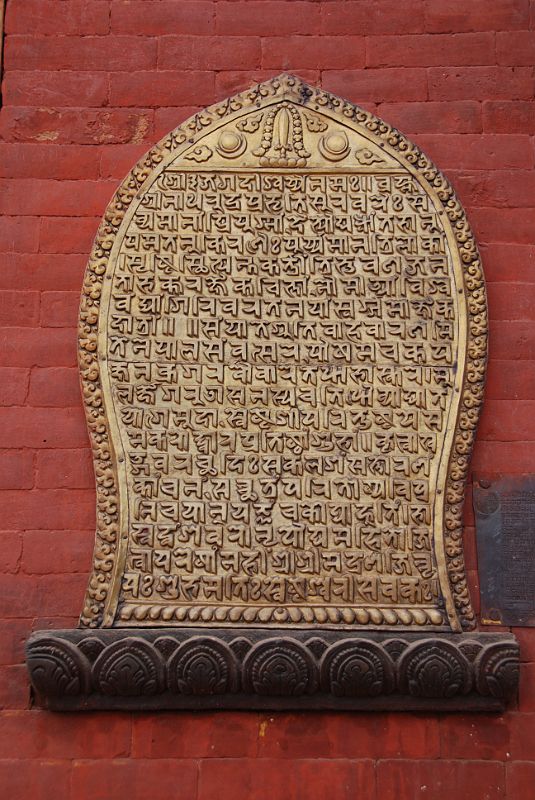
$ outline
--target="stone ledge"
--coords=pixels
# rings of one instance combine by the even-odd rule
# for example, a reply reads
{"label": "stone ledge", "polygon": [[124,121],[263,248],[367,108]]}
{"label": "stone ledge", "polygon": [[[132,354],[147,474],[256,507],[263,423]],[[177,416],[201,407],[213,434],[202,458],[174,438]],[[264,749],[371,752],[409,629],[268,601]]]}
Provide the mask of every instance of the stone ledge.
{"label": "stone ledge", "polygon": [[230,629],[122,629],[41,631],[33,634],[27,644],[27,664],[37,703],[52,710],[258,709],[421,710],[501,711],[518,694],[519,650],[515,637],[506,633],[443,634],[342,632],[330,630]]}

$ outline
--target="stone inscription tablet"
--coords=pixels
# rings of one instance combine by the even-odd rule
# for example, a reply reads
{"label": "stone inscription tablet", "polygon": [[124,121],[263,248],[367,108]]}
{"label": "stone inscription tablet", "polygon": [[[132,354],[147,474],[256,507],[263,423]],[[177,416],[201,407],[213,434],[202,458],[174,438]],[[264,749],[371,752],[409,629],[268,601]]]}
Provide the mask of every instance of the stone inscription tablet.
{"label": "stone inscription tablet", "polygon": [[460,527],[464,481],[483,389],[486,337],[485,295],[477,252],[463,213],[445,179],[414,146],[365,111],[283,76],[200,114],[173,133],[130,173],[106,213],[88,268],[81,311],[80,365],[95,456],[98,496],[95,565],[82,618],[84,625],[296,625],[470,628],[474,623],[464,578]]}
{"label": "stone inscription tablet", "polygon": [[476,520],[479,572],[481,591],[481,615],[483,624],[500,624],[524,626],[535,626],[535,479],[531,475],[491,481],[481,480],[474,488],[474,505]]}

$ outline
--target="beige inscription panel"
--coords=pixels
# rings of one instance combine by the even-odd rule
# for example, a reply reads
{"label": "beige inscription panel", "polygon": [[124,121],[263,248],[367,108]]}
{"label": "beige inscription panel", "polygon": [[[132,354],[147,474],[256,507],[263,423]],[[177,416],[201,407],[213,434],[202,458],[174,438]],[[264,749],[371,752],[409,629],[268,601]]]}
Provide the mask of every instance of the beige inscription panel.
{"label": "beige inscription panel", "polygon": [[[304,86],[295,79],[283,77],[202,114],[173,133],[132,172],[107,213],[87,272],[91,284],[100,283],[99,297],[82,303],[81,367],[96,455],[99,496],[95,566],[82,619],[83,624],[146,625],[208,624],[400,626],[470,627],[472,617],[463,577],[459,499],[482,391],[482,369],[466,391],[474,360],[467,267],[458,234],[469,229],[442,175],[438,189],[428,161],[409,158],[403,138],[361,110]],[[87,350],[88,309],[94,308],[92,350]],[[91,404],[97,386],[101,404]],[[465,409],[470,425],[461,430]]]}

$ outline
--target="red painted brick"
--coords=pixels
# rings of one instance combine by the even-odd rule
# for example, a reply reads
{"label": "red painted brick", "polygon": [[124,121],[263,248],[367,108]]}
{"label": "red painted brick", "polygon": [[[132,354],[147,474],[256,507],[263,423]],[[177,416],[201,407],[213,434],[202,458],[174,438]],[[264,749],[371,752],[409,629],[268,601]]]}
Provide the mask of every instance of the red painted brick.
{"label": "red painted brick", "polygon": [[520,647],[520,660],[527,662],[535,662],[535,637],[532,630],[529,628],[513,628],[512,631],[517,639]]}
{"label": "red painted brick", "polygon": [[159,39],[158,44],[158,68],[165,70],[199,70],[254,69],[260,66],[261,54],[261,41],[259,37],[246,37],[240,36],[224,37],[176,36],[166,36]]}
{"label": "red painted brick", "polygon": [[94,544],[94,533],[90,531],[25,531],[24,536],[24,546],[21,564],[21,569],[24,574],[50,575],[62,573],[82,573],[85,580],[90,571]]}
{"label": "red painted brick", "polygon": [[454,101],[446,103],[439,102],[385,103],[381,104],[378,111],[380,117],[406,134],[420,133],[453,133],[457,134],[482,132],[481,107],[479,103],[474,101]]}
{"label": "red painted brick", "polygon": [[[30,707],[30,687],[27,670],[25,665],[12,665],[8,666],[0,667],[0,709],[5,710],[11,710],[18,709],[23,710]],[[2,782],[2,771],[0,765],[0,786],[4,789]]]}
{"label": "red painted brick", "polygon": [[[479,578],[477,570],[466,568],[466,579],[468,588],[472,603],[473,610],[476,615],[480,615],[480,591]],[[493,625],[492,631],[495,632],[495,628]]]}
{"label": "red painted brick", "polygon": [[181,723],[179,727],[174,724],[176,718],[174,714],[143,715],[133,719],[132,756],[137,759],[176,758],[231,758],[256,757],[259,739],[264,735],[260,714],[253,712],[222,712],[217,715],[217,725],[212,713],[197,713],[183,712],[180,717]]}
{"label": "red painted brick", "polygon": [[286,0],[242,0],[238,2],[217,2],[216,7],[216,33],[226,35],[277,36],[282,37],[298,34],[307,35],[320,33],[321,24],[320,15],[321,9],[320,4],[298,0],[293,0],[290,6]]}
{"label": "red painted brick", "polygon": [[[37,599],[38,587],[35,581],[29,577],[18,574],[6,574],[0,574],[0,617],[7,618],[27,617],[29,615],[33,616],[37,607]],[[10,756],[2,748],[0,751],[5,756]],[[0,744],[2,740],[2,731],[0,725]]]}
{"label": "red painted brick", "polygon": [[44,292],[41,297],[41,327],[75,327],[77,323],[79,311],[79,304],[80,296],[78,292]]}
{"label": "red painted brick", "polygon": [[[81,253],[88,258],[100,221],[100,217],[72,217],[66,218],[58,217],[42,219],[41,226],[39,244],[40,253],[60,253],[64,254]],[[81,287],[81,280],[79,285]]]}
{"label": "red painted brick", "polygon": [[532,282],[535,278],[535,245],[518,245],[505,243],[494,243],[494,244],[482,246],[481,251],[486,280],[491,281]]}
{"label": "red painted brick", "polygon": [[459,195],[461,202],[469,206],[515,207],[535,207],[535,175],[533,170],[512,171],[494,170],[485,172],[449,173],[449,177]]}
{"label": "red painted brick", "polygon": [[535,442],[535,399],[518,401],[513,404],[507,401],[489,399],[485,404],[480,422],[479,435],[482,439],[498,441],[530,441]]}
{"label": "red painted brick", "polygon": [[535,763],[523,762],[506,765],[506,776],[507,798],[518,798],[518,800],[535,800]]}
{"label": "red painted brick", "polygon": [[491,320],[533,320],[535,316],[535,284],[507,283],[487,283],[487,293],[489,304],[489,314]]}
{"label": "red painted brick", "polygon": [[37,760],[32,762],[25,759],[23,753],[18,753],[19,758],[0,760],[0,784],[5,792],[4,796],[10,800],[50,800],[51,797],[55,797],[59,800],[65,800],[69,797],[71,765],[69,761],[43,761]]}
{"label": "red painted brick", "polygon": [[0,572],[5,573],[16,573],[19,568],[22,552],[22,534],[17,531],[0,531]]}
{"label": "red painted brick", "polygon": [[114,36],[98,37],[84,36],[41,37],[25,35],[12,35],[6,38],[5,57],[6,70],[14,69],[31,70],[77,70],[103,71],[149,69],[156,65],[156,53],[157,43],[155,39],[136,36]]}
{"label": "red painted brick", "polygon": [[77,627],[79,622],[79,609],[78,609],[69,616],[64,610],[62,613],[47,617],[42,615],[38,611],[36,616],[32,620],[32,631],[65,629]]}
{"label": "red painted brick", "polygon": [[222,785],[229,797],[245,797],[249,800],[273,800],[277,798],[291,798],[297,800],[323,800],[327,797],[340,798],[353,798],[362,797],[368,800],[376,800],[374,765],[372,761],[309,759],[311,760],[233,759],[218,760],[214,758],[201,761],[200,766],[198,800],[220,800]]}
{"label": "red painted brick", "polygon": [[31,632],[31,620],[27,619],[3,619],[0,628],[0,665],[14,665],[23,664],[25,657],[25,644],[27,639]]}
{"label": "red painted brick", "polygon": [[476,443],[471,464],[473,470],[485,473],[495,473],[518,474],[527,473],[535,471],[535,448],[532,441],[522,442],[502,442],[498,441],[486,442],[479,439]]}
{"label": "red painted brick", "polygon": [[98,153],[96,148],[71,146],[63,146],[32,143],[0,143],[0,176],[11,178],[74,179],[94,179],[98,177]]}
{"label": "red painted brick", "polygon": [[40,488],[92,488],[95,484],[92,460],[90,450],[86,448],[77,450],[62,449],[41,451],[36,454],[36,486]]}
{"label": "red painted brick", "polygon": [[486,398],[517,400],[522,399],[526,400],[532,398],[535,385],[535,361],[504,361],[491,359],[488,366],[487,373]]}
{"label": "red painted brick", "polygon": [[39,232],[40,220],[36,217],[28,217],[24,218],[3,215],[0,227],[0,252],[9,252],[32,253],[37,252],[39,241]]}
{"label": "red painted brick", "polygon": [[14,368],[4,367],[0,369],[0,406],[5,406],[20,405],[24,404],[28,392],[29,380],[29,370],[21,368]]}
{"label": "red painted brick", "polygon": [[425,4],[425,26],[427,31],[451,33],[462,31],[507,30],[528,28],[528,8],[525,0],[469,0],[428,0]]}
{"label": "red painted brick", "polygon": [[0,124],[0,137],[7,141],[34,142],[54,142],[58,144],[76,144],[81,145],[122,143],[147,141],[152,132],[153,122],[153,110],[97,109],[67,109],[12,107],[3,109],[3,117]]}
{"label": "red painted brick", "polygon": [[381,713],[353,716],[339,713],[313,714],[294,713],[281,715],[265,715],[261,727],[262,733],[258,741],[259,755],[263,757],[291,759],[296,758],[358,758],[405,757],[410,758],[439,757],[439,741],[437,720],[428,715],[390,714]]}
{"label": "red painted brick", "polygon": [[117,0],[113,0],[111,7],[111,29],[113,33],[152,36],[165,36],[171,34],[189,34],[206,35],[214,32],[215,4],[208,0],[196,0],[196,2],[178,2],[172,0]]}
{"label": "red painted brick", "polygon": [[18,213],[22,216],[40,214],[47,216],[92,216],[102,214],[116,187],[116,182],[92,181],[59,181],[32,179],[5,179],[0,182],[0,212]]}
{"label": "red painted brick", "polygon": [[101,72],[88,72],[50,71],[40,70],[38,74],[38,80],[32,71],[21,71],[11,70],[6,73],[3,90],[4,104],[14,106],[29,106],[34,105],[51,107],[78,107],[82,99],[84,107],[99,107],[107,104],[108,92],[108,80],[107,75]]}
{"label": "red painted brick", "polygon": [[123,800],[125,796],[135,800],[144,800],[157,789],[158,795],[176,800],[191,800],[196,797],[198,768],[195,761],[175,760],[156,760],[152,761],[138,760],[75,761],[73,765],[72,782],[72,796],[78,800]]}
{"label": "red painted brick", "polygon": [[495,64],[494,33],[469,33],[453,35],[449,34],[432,34],[401,36],[397,35],[369,37],[366,42],[366,65],[372,67],[381,67],[398,66],[402,67],[419,66],[436,66],[489,65]]}
{"label": "red painted brick", "polygon": [[[24,255],[14,254],[3,256],[4,269],[0,270],[0,288],[33,289],[45,289],[49,288],[79,290],[82,284],[82,279],[90,246],[90,242],[85,251],[78,255],[66,254],[49,255],[45,253]],[[57,219],[43,220],[45,228],[49,223],[58,223]],[[94,220],[94,232],[96,232],[99,220]],[[69,227],[79,220],[69,219]],[[83,224],[88,224],[89,220],[82,220]],[[64,220],[64,228],[67,227]],[[23,218],[27,220],[32,218]],[[57,241],[55,247],[58,247]]]}
{"label": "red painted brick", "polygon": [[[125,145],[112,145],[101,147],[100,172],[101,177],[106,178],[110,178],[123,179],[126,175],[147,151],[147,144],[127,144]],[[96,231],[97,225],[94,226]]]}
{"label": "red painted brick", "polygon": [[518,100],[530,99],[533,95],[534,83],[533,71],[527,67],[512,68],[506,67],[474,66],[470,67],[431,67],[428,72],[429,78],[429,96],[431,100],[462,100],[466,99],[481,100],[493,99]]}
{"label": "red painted brick", "polygon": [[501,800],[504,796],[505,782],[504,767],[501,763],[476,761],[394,761],[384,760],[377,763],[377,797],[391,797],[397,800],[411,800],[428,795],[435,800],[440,800],[452,797],[467,798],[471,800]]}
{"label": "red painted brick", "polygon": [[369,100],[376,103],[386,102],[415,101],[421,101],[427,99],[427,78],[425,69],[413,68],[408,68],[401,71],[396,69],[376,69],[333,71],[326,70],[322,75],[323,87],[328,90],[359,105],[364,101]]}
{"label": "red painted brick", "polygon": [[0,727],[0,751],[5,759],[18,758],[23,753],[27,758],[44,759],[86,759],[118,758],[128,756],[130,751],[131,716],[125,713],[57,714],[35,710],[29,712],[7,712],[2,715],[2,723]]}
{"label": "red painted brick", "polygon": [[506,242],[522,244],[533,244],[533,232],[535,224],[535,209],[514,209],[473,208],[470,212],[469,217],[471,223],[475,230],[478,241],[485,243],[494,242]]}
{"label": "red painted brick", "polygon": [[533,322],[519,321],[514,321],[506,322],[494,321],[489,324],[491,346],[493,349],[493,358],[505,360],[511,357],[511,353],[514,353],[516,359],[522,361],[525,359],[531,361],[535,360],[535,326]]}
{"label": "red painted brick", "polygon": [[485,724],[481,726],[481,717],[476,714],[468,715],[457,714],[444,716],[439,718],[440,736],[440,757],[444,759],[457,759],[468,760],[472,759],[485,760],[506,761],[510,756],[510,728],[507,717],[503,715],[494,715],[485,718]]}
{"label": "red painted brick", "polygon": [[[425,134],[416,136],[415,140],[424,151],[443,169],[465,170],[527,169],[533,167],[535,158],[530,137],[526,135],[457,135],[453,134],[443,135],[434,135]],[[522,183],[524,175],[518,175],[518,183]]]}
{"label": "red painted brick", "polygon": [[76,364],[76,331],[67,329],[50,329],[45,337],[39,329],[25,328],[8,328],[0,330],[0,365],[25,367],[38,366],[72,366]]}
{"label": "red painted brick", "polygon": [[322,68],[327,69],[357,69],[365,66],[365,39],[361,36],[346,36],[342,41],[339,37],[313,36],[294,36],[285,38],[277,37],[267,37],[262,39],[262,68],[267,69],[283,70],[288,71],[301,68],[312,69]]}
{"label": "red painted brick", "polygon": [[[535,761],[535,713],[522,713],[514,712],[509,715],[509,721],[511,732],[511,756],[512,760],[524,760]],[[516,798],[511,799],[516,800]]]}
{"label": "red painted brick", "polygon": [[473,510],[472,505],[465,494],[465,499],[463,519],[464,528],[463,533],[463,546],[465,566],[467,570],[477,570],[477,552],[475,531],[473,527],[468,527],[467,524],[466,519],[473,516]]}
{"label": "red painted brick", "polygon": [[22,291],[4,290],[0,292],[0,326],[34,326],[39,318],[39,312],[40,300],[39,293],[34,291]]}
{"label": "red painted brick", "polygon": [[48,490],[42,489],[29,491],[4,491],[2,497],[6,507],[2,522],[3,526],[7,529],[74,530],[86,530],[94,527],[95,511],[94,490],[60,489]]}
{"label": "red painted brick", "polygon": [[[341,719],[339,714],[330,714],[327,718],[317,713],[309,715],[297,713],[273,714],[266,713],[262,719],[258,741],[258,753],[261,758],[286,759],[311,758],[318,759],[347,758],[348,754],[344,747],[344,743],[353,731],[344,724],[346,720]],[[354,742],[353,756],[357,753],[359,758],[373,757],[370,751],[370,724],[373,720],[362,720],[363,724],[358,733],[358,740]]]}
{"label": "red painted brick", "polygon": [[[472,476],[469,476],[465,489],[464,500],[463,518],[466,524],[469,528],[473,528],[475,524],[475,520],[473,511],[472,490],[471,480]],[[464,529],[463,536],[468,538],[472,536],[473,531]],[[474,568],[477,565],[473,564]]]}
{"label": "red painted brick", "polygon": [[533,102],[525,101],[494,101],[492,100],[483,102],[483,126],[485,131],[500,133],[526,133],[531,134],[535,133],[535,108]]}
{"label": "red painted brick", "polygon": [[186,107],[182,108],[160,108],[155,111],[154,120],[155,131],[154,136],[156,140],[168,135],[171,131],[198,112],[202,111],[202,107]]}
{"label": "red painted brick", "polygon": [[6,407],[0,409],[0,421],[1,441],[3,447],[68,448],[85,447],[87,443],[87,436],[84,416],[81,407],[74,408],[48,408]]}
{"label": "red painted brick", "polygon": [[[217,72],[215,75],[215,88],[217,100],[223,100],[230,96],[243,91],[259,83],[265,82],[273,77],[273,70],[259,70],[238,71],[232,71]],[[311,70],[299,69],[299,76],[304,82],[313,85],[320,85],[320,70]]]}
{"label": "red painted brick", "polygon": [[156,107],[175,105],[186,105],[199,104],[208,105],[214,102],[214,88],[215,82],[214,73],[209,71],[172,71],[137,72],[115,72],[110,77],[110,101],[113,106]]}
{"label": "red painted brick", "polygon": [[34,483],[34,456],[32,451],[14,449],[0,450],[0,489],[29,489],[33,487]]}
{"label": "red painted brick", "polygon": [[519,710],[523,712],[535,712],[535,663],[523,663],[520,668],[520,681],[519,704]]}
{"label": "red painted brick", "polygon": [[28,395],[28,405],[37,407],[56,406],[62,407],[73,406],[79,406],[81,402],[81,395],[78,368],[72,368],[56,367],[44,368],[37,367],[32,370]]}
{"label": "red painted brick", "polygon": [[31,31],[32,34],[55,35],[77,35],[106,34],[109,30],[109,3],[105,0],[93,0],[89,3],[84,0],[69,0],[59,12],[56,0],[10,0],[9,6],[6,6],[6,14],[5,29],[7,34],[25,34]]}
{"label": "red painted brick", "polygon": [[362,2],[362,0],[345,0],[345,2],[326,2],[322,4],[322,9],[324,21],[324,32],[328,34],[390,34],[416,33],[423,30],[424,18],[424,4],[419,0],[406,0],[401,4],[395,0],[373,0],[373,2]]}
{"label": "red painted brick", "polygon": [[497,63],[503,65],[511,66],[518,65],[533,66],[535,59],[535,31],[529,31],[504,32],[498,32],[496,35],[496,47]]}
{"label": "red painted brick", "polygon": [[37,608],[35,613],[39,613],[52,616],[63,614],[68,614],[74,617],[78,614],[82,606],[87,585],[87,571],[75,574],[58,574],[33,577],[37,585]]}

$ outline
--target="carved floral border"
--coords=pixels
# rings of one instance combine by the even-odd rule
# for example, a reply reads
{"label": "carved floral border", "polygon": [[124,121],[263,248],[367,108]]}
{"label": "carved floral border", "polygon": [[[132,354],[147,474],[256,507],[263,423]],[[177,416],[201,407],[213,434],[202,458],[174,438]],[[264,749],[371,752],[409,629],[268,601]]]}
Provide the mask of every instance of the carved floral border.
{"label": "carved floral border", "polygon": [[[477,246],[464,211],[447,179],[421,150],[398,131],[365,110],[320,89],[310,87],[296,77],[283,74],[202,111],[189,119],[152,148],[127,175],[107,207],[96,236],[84,278],[81,300],[79,326],[79,364],[83,396],[95,468],[97,515],[93,567],[80,620],[80,626],[97,627],[102,625],[104,612],[112,584],[119,546],[119,497],[113,449],[103,398],[98,351],[98,321],[103,283],[113,243],[126,212],[137,193],[151,173],[168,154],[189,142],[212,125],[243,109],[254,109],[275,98],[289,99],[303,106],[314,105],[345,121],[355,122],[391,148],[427,182],[441,202],[453,230],[462,267],[468,314],[466,364],[447,475],[444,512],[444,543],[447,573],[457,614],[463,630],[472,630],[476,623],[466,580],[462,543],[462,514],[464,491],[475,434],[483,400],[487,347],[487,314],[484,278]],[[375,609],[363,610],[362,621],[353,613],[355,624],[437,624],[430,618],[419,619],[417,609],[406,613],[405,617],[393,613],[393,619]],[[132,622],[158,619],[158,609],[148,610],[142,615],[132,606]],[[243,622],[262,622],[262,609],[245,609]],[[332,619],[324,612],[326,623],[346,622],[341,610],[332,609],[339,612],[338,619]],[[283,620],[275,615],[270,622],[298,622],[289,617]]]}
{"label": "carved floral border", "polygon": [[445,635],[368,633],[342,635],[331,632],[272,635],[273,631],[225,631],[202,628],[190,633],[166,628],[141,631],[113,629],[91,633],[84,631],[43,631],[32,635],[27,644],[27,667],[38,701],[58,710],[181,708],[324,708],[459,709],[500,710],[517,695],[519,674],[519,646],[510,634]]}

